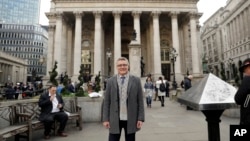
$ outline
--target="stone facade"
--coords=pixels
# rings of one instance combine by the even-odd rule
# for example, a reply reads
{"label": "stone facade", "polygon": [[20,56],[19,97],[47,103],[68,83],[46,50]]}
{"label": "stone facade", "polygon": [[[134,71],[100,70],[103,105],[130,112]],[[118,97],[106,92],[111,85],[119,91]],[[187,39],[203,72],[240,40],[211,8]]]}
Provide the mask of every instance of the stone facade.
{"label": "stone facade", "polygon": [[[84,64],[86,74],[97,75],[100,70],[102,76],[110,75],[117,73],[115,64],[118,57],[123,56],[129,59],[133,73],[140,77],[141,73],[140,63],[140,58],[143,57],[145,64],[145,74],[151,73],[155,79],[159,76],[163,75],[169,80],[173,80],[173,70],[170,55],[171,48],[174,47],[178,54],[175,63],[175,70],[177,82],[180,82],[187,71],[195,76],[202,75],[200,58],[199,54],[198,21],[201,15],[198,11],[196,5],[199,0],[107,0],[52,0],[50,12],[46,14],[49,20],[49,37],[47,62],[47,71],[51,70],[55,61],[58,61],[58,73],[67,72],[74,81],[79,74],[80,65]],[[111,54],[111,70],[109,69],[108,58],[106,54],[110,48]],[[131,42],[131,36],[134,30],[136,31],[136,40]]]}
{"label": "stone facade", "polygon": [[221,62],[225,69],[226,80],[234,79],[236,77],[233,73],[232,67],[233,63],[237,69],[236,72],[238,72],[239,64],[243,62],[245,59],[250,57],[250,24],[249,26],[250,20],[250,0],[228,0],[226,7],[221,8],[214,14],[205,22],[203,27],[201,36],[204,59],[208,64],[208,71],[212,72],[218,76],[221,76],[220,72],[221,68]]}
{"label": "stone facade", "polygon": [[3,85],[8,82],[13,82],[15,85],[17,82],[21,82],[26,83],[27,73],[27,61],[22,59],[11,56],[5,53],[0,51],[0,84]]}

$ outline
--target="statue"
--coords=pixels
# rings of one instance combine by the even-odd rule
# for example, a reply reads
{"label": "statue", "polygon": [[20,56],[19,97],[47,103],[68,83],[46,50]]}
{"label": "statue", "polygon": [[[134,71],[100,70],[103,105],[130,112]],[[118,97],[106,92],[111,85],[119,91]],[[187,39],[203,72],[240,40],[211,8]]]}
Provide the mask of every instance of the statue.
{"label": "statue", "polygon": [[141,76],[144,76],[144,70],[145,64],[143,60],[143,57],[141,57]]}

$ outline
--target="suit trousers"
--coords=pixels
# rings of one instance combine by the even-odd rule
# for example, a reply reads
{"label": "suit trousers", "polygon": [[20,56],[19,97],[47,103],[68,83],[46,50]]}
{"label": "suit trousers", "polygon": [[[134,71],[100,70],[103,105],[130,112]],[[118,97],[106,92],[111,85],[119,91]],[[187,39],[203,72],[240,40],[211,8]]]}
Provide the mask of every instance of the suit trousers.
{"label": "suit trousers", "polygon": [[125,134],[125,141],[135,141],[135,133],[129,134],[127,134],[127,121],[124,121],[120,120],[119,123],[120,130],[120,134],[111,134],[110,132],[109,137],[109,141],[119,141],[120,140],[122,128],[124,128]]}
{"label": "suit trousers", "polygon": [[64,112],[57,112],[53,113],[50,113],[46,118],[44,121],[44,126],[45,130],[44,131],[44,135],[49,135],[51,131],[52,126],[55,120],[59,122],[60,124],[59,128],[57,132],[59,133],[63,132],[67,123],[68,119],[68,115]]}

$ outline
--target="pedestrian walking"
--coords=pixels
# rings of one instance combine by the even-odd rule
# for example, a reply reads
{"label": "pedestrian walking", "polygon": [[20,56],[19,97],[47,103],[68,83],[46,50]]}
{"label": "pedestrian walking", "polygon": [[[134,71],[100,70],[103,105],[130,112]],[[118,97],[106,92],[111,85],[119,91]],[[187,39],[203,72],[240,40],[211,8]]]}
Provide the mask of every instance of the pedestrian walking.
{"label": "pedestrian walking", "polygon": [[165,106],[164,103],[164,99],[166,91],[166,87],[165,82],[162,78],[163,77],[159,77],[159,79],[160,80],[156,81],[156,87],[158,90],[158,97],[161,103],[161,106],[164,107]]}
{"label": "pedestrian walking", "polygon": [[242,66],[239,69],[240,72],[243,73],[243,79],[241,84],[235,96],[235,101],[239,106],[240,104],[240,124],[243,125],[250,125],[250,103],[249,105],[250,97],[250,58],[249,58],[244,61]]}
{"label": "pedestrian walking", "polygon": [[144,89],[146,100],[147,107],[151,108],[152,98],[154,91],[154,86],[151,78],[149,76],[146,80],[146,83],[144,85]]}
{"label": "pedestrian walking", "polygon": [[167,97],[169,97],[169,86],[170,86],[168,81],[169,80],[165,79],[165,84],[166,88],[165,95]]}
{"label": "pedestrian walking", "polygon": [[119,73],[111,77],[107,82],[106,91],[103,103],[103,114],[102,118],[103,124],[109,131],[109,141],[119,141],[121,134],[123,128],[125,132],[125,141],[135,141],[135,136],[136,132],[141,128],[145,118],[144,110],[143,95],[142,89],[141,82],[140,78],[129,74],[129,64],[128,60],[124,57],[120,57],[116,62],[117,72]]}
{"label": "pedestrian walking", "polygon": [[[193,77],[192,75],[188,75],[188,76],[184,78],[184,88],[186,92],[190,87],[191,89],[192,85],[191,81]],[[189,110],[193,110],[191,107],[187,106],[186,109]]]}

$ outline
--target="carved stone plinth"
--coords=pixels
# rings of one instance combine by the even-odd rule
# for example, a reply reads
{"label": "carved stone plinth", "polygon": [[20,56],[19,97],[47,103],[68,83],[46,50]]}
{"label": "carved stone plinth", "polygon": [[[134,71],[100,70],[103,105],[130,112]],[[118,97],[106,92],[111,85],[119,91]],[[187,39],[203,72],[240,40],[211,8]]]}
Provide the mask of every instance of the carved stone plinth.
{"label": "carved stone plinth", "polygon": [[141,57],[141,45],[136,43],[132,41],[128,46],[129,48],[129,54],[130,70],[130,74],[132,74],[138,77],[141,77],[141,69],[140,65]]}

